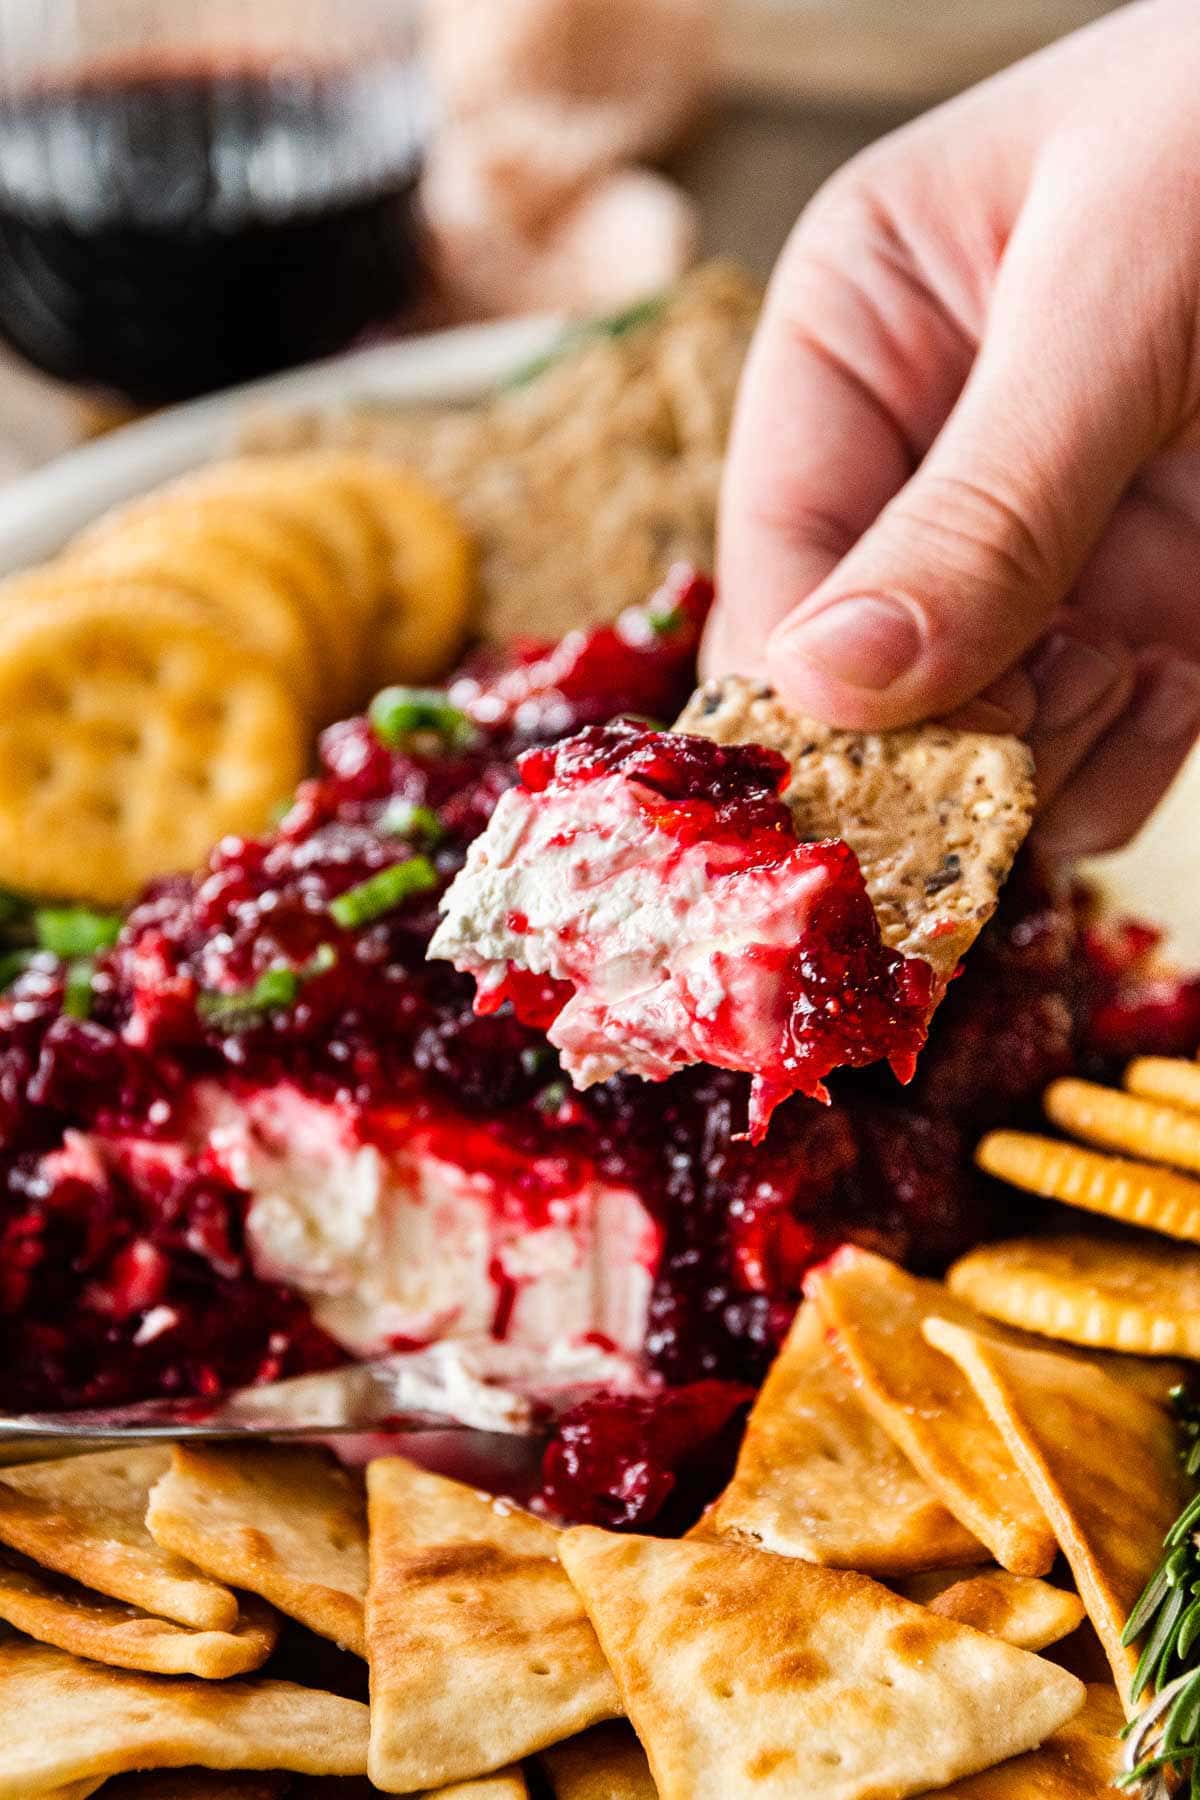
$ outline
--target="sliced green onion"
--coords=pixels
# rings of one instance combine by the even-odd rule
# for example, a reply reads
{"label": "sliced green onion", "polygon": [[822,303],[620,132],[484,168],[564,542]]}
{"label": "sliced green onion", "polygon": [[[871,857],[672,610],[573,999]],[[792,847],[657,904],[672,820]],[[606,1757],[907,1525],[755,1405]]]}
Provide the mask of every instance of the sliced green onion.
{"label": "sliced green onion", "polygon": [[0,953],[0,991],[6,990],[30,965],[36,953],[30,948],[17,948]]}
{"label": "sliced green onion", "polygon": [[337,924],[347,930],[352,930],[392,910],[411,895],[429,890],[438,884],[437,872],[428,858],[419,855],[380,871],[337,897],[330,903],[329,912]]}
{"label": "sliced green onion", "polygon": [[685,620],[681,608],[675,607],[665,610],[652,608],[647,614],[647,621],[655,637],[665,637],[678,630]]}
{"label": "sliced green onion", "polygon": [[94,962],[91,957],[78,957],[68,964],[63,997],[63,1012],[68,1016],[82,1020],[89,1019],[92,1009]]}
{"label": "sliced green onion", "polygon": [[449,703],[442,690],[395,686],[381,690],[372,701],[368,710],[369,721],[377,737],[390,748],[401,747],[418,733],[436,734],[451,749],[469,748],[478,738],[475,728],[465,712]]}
{"label": "sliced green onion", "polygon": [[99,912],[85,907],[38,908],[33,917],[39,946],[64,960],[92,956],[116,943],[123,921],[120,914]]}
{"label": "sliced green onion", "polygon": [[377,821],[376,829],[385,835],[394,836],[410,841],[421,839],[430,845],[436,845],[444,837],[444,829],[438,814],[430,807],[403,800],[392,800]]}
{"label": "sliced green onion", "polygon": [[265,1013],[290,1007],[295,1002],[303,985],[308,981],[331,970],[337,963],[337,951],[332,944],[322,943],[307,963],[298,969],[285,964],[272,965],[262,972],[251,987],[235,992],[210,991],[198,995],[197,1010],[206,1023],[231,1031],[257,1024]]}
{"label": "sliced green onion", "polygon": [[534,1104],[543,1114],[551,1116],[558,1114],[566,1103],[570,1089],[565,1079],[558,1079],[547,1084],[536,1097]]}
{"label": "sliced green onion", "polygon": [[590,319],[568,329],[550,349],[520,366],[502,385],[506,388],[519,388],[532,381],[589,341],[601,338],[619,338],[659,317],[670,297],[669,292],[664,292],[633,303],[617,311]]}

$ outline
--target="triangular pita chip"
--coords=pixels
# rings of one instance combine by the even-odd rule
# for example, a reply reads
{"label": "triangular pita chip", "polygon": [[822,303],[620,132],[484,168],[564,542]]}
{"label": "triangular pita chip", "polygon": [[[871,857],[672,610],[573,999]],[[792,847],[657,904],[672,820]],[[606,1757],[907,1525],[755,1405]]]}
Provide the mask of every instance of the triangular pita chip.
{"label": "triangular pita chip", "polygon": [[226,1580],[253,1591],[317,1633],[366,1656],[363,1614],[367,1577],[365,1502],[360,1481],[321,1450],[292,1447],[196,1447],[175,1445],[170,1467],[151,1494],[146,1523],[155,1540]]}
{"label": "triangular pita chip", "polygon": [[418,1800],[528,1800],[528,1788],[520,1768],[513,1768],[496,1774],[442,1788],[418,1798]]}
{"label": "triangular pita chip", "polygon": [[540,1759],[549,1779],[556,1800],[659,1800],[644,1750],[629,1725],[623,1721],[609,1721],[545,1751]]}
{"label": "triangular pita chip", "polygon": [[1061,1640],[1080,1625],[1086,1613],[1082,1602],[1076,1594],[1035,1577],[1018,1576],[1002,1569],[962,1570],[913,1575],[901,1585],[905,1595],[933,1611],[1023,1649],[1038,1651]]}
{"label": "triangular pita chip", "polygon": [[164,1675],[192,1675],[209,1679],[223,1679],[253,1671],[266,1662],[278,1639],[278,1617],[257,1597],[242,1598],[237,1625],[232,1632],[199,1631],[160,1618],[48,1572],[11,1551],[0,1551],[0,1619],[36,1640],[109,1665]]}
{"label": "triangular pita chip", "polygon": [[884,1258],[849,1247],[808,1275],[805,1289],[833,1334],[833,1346],[854,1380],[858,1397],[948,1508],[987,1547],[1000,1564],[1016,1573],[1043,1575],[1051,1568],[1058,1546],[1044,1514],[1005,1443],[963,1374],[924,1342],[921,1322],[932,1313],[978,1327],[977,1316],[950,1296],[941,1284],[912,1276]]}
{"label": "triangular pita chip", "polygon": [[557,1559],[560,1531],[516,1506],[392,1457],[371,1463],[368,1473],[372,1574],[367,1609],[372,1725],[370,1777],[392,1793],[440,1786],[500,1768],[621,1711],[617,1691],[583,1608]]}
{"label": "triangular pita chip", "polygon": [[1121,1766],[1120,1730],[1125,1719],[1117,1695],[1110,1686],[1089,1685],[1084,1709],[1033,1751],[951,1785],[928,1800],[1102,1800],[1105,1795],[1118,1800],[1112,1784]]}
{"label": "triangular pita chip", "polygon": [[783,703],[768,684],[735,676],[708,682],[692,697],[676,728],[723,743],[755,742],[781,752],[793,768],[785,794],[802,838],[843,838],[857,855],[886,944],[928,962],[947,978],[995,909],[998,894],[1032,820],[1034,797],[1031,753],[1016,737],[960,731],[935,723],[880,734],[840,730],[797,713]]}
{"label": "triangular pita chip", "polygon": [[0,1479],[0,1540],[47,1568],[75,1579],[98,1592],[202,1631],[233,1631],[238,1623],[238,1601],[232,1590],[153,1539],[145,1526],[149,1491],[168,1466],[170,1453],[166,1448],[136,1447],[3,1469]]}
{"label": "triangular pita chip", "polygon": [[661,1800],[880,1800],[902,1800],[1030,1748],[1074,1715],[1084,1700],[1083,1684],[1050,1663],[932,1614],[860,1575],[727,1544],[624,1537],[583,1526],[564,1534],[560,1558],[586,1605],[621,1690],[628,1715],[645,1747]]}
{"label": "triangular pita chip", "polygon": [[44,1791],[38,1800],[87,1800],[104,1785],[103,1781],[87,1780]]}
{"label": "triangular pita chip", "polygon": [[1126,1699],[1137,1658],[1136,1650],[1120,1645],[1125,1623],[1162,1553],[1163,1540],[1184,1503],[1172,1420],[1164,1407],[1112,1379],[1086,1361],[1048,1351],[1017,1349],[935,1318],[925,1327],[930,1341],[966,1374],[1018,1461],[1052,1523],[1089,1616],[1105,1648],[1120,1695]]}
{"label": "triangular pita chip", "polygon": [[76,1780],[144,1768],[200,1765],[217,1770],[290,1769],[312,1774],[358,1774],[366,1768],[368,1709],[356,1702],[266,1679],[219,1683],[164,1679],[104,1667],[38,1644],[16,1640],[0,1643],[0,1800],[22,1800]]}
{"label": "triangular pita chip", "polygon": [[781,1554],[876,1575],[896,1575],[986,1557],[987,1552],[935,1497],[927,1484],[858,1399],[853,1384],[826,1342],[824,1325],[815,1305],[803,1305],[750,1413],[732,1482],[706,1515],[699,1535],[726,1537]]}
{"label": "triangular pita chip", "polygon": [[285,1773],[228,1773],[199,1769],[157,1770],[118,1777],[104,1786],[103,1800],[280,1800],[292,1790],[291,1778]]}

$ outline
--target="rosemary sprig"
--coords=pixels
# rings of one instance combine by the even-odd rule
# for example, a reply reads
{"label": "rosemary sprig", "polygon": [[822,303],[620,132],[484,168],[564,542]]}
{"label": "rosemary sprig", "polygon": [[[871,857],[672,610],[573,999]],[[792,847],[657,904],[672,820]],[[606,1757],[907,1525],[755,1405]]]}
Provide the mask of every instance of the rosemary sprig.
{"label": "rosemary sprig", "polygon": [[[1125,1765],[1116,1785],[1127,1789],[1141,1786],[1145,1800],[1165,1800],[1172,1790],[1166,1774],[1190,1765],[1189,1800],[1200,1800],[1200,1495],[1198,1490],[1166,1537],[1162,1557],[1127,1622],[1122,1641],[1127,1647],[1144,1636],[1144,1643],[1132,1681],[1130,1698],[1134,1704],[1150,1695],[1136,1717],[1125,1727]],[[1180,1435],[1180,1457],[1187,1478],[1200,1477],[1200,1402],[1181,1387],[1171,1391]]]}

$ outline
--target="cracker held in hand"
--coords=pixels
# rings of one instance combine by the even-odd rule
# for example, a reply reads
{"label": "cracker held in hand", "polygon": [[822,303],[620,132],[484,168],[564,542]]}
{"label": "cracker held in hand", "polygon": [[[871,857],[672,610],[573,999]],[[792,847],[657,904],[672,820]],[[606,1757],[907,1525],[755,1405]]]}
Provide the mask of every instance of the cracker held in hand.
{"label": "cracker held in hand", "polygon": [[579,1736],[547,1750],[540,1759],[550,1781],[555,1800],[659,1800],[645,1753],[633,1730],[623,1721],[610,1721],[597,1726]]}
{"label": "cracker held in hand", "polygon": [[584,1526],[564,1534],[561,1560],[584,1600],[648,1758],[661,1800],[876,1800],[922,1793],[1032,1747],[1078,1712],[1084,1686],[1058,1667],[930,1613],[856,1573],[833,1570],[732,1545],[622,1537]]}
{"label": "cracker held in hand", "polygon": [[210,1679],[223,1679],[259,1669],[271,1653],[279,1637],[277,1616],[261,1601],[248,1596],[241,1599],[238,1620],[232,1631],[201,1631],[174,1623],[50,1573],[11,1552],[0,1552],[0,1619],[38,1641],[113,1666],[166,1675],[190,1675]]}
{"label": "cracker held in hand", "polygon": [[1043,1575],[1051,1568],[1057,1548],[1053,1532],[1004,1441],[961,1372],[925,1342],[921,1326],[928,1316],[953,1317],[969,1327],[981,1323],[967,1307],[955,1303],[941,1284],[914,1277],[885,1259],[848,1247],[808,1276],[805,1289],[833,1336],[834,1349],[853,1379],[858,1397],[940,1499],[1004,1567],[1018,1574]]}
{"label": "cracker held in hand", "polygon": [[950,1290],[991,1318],[1068,1343],[1136,1354],[1200,1358],[1200,1250],[1122,1230],[1014,1239],[979,1247],[950,1268],[947,1279]]}
{"label": "cracker held in hand", "polygon": [[818,1308],[809,1302],[800,1309],[749,1416],[732,1482],[706,1515],[699,1535],[727,1538],[821,1564],[886,1576],[987,1558],[984,1548],[949,1512],[861,1402],[850,1379],[830,1349]]}
{"label": "cracker held in hand", "polygon": [[366,1510],[360,1483],[322,1450],[290,1447],[188,1447],[175,1445],[169,1467],[151,1493],[146,1524],[156,1543],[189,1557],[201,1567],[258,1594],[318,1634],[365,1656],[363,1612],[367,1581]]}
{"label": "cracker held in hand", "polygon": [[1163,1540],[1184,1503],[1173,1424],[1166,1408],[1113,1380],[1088,1362],[1047,1351],[1020,1349],[991,1340],[940,1319],[929,1320],[928,1339],[965,1373],[997,1426],[1050,1519],[1089,1616],[1107,1654],[1119,1692],[1126,1698],[1137,1661],[1137,1651],[1120,1643],[1125,1624],[1160,1557]]}
{"label": "cracker held in hand", "polygon": [[170,1451],[157,1447],[136,1447],[4,1469],[0,1477],[0,1540],[40,1564],[101,1593],[203,1632],[233,1632],[237,1626],[240,1608],[232,1590],[151,1537],[145,1522],[150,1490],[169,1465]]}
{"label": "cracker held in hand", "polygon": [[203,1767],[222,1770],[289,1770],[312,1775],[353,1775],[365,1772],[369,1710],[359,1703],[277,1681],[253,1680],[225,1683],[174,1681],[104,1667],[38,1644],[14,1641],[0,1644],[0,1800],[28,1800],[74,1781],[150,1767]]}
{"label": "cracker held in hand", "polygon": [[882,734],[841,731],[793,712],[763,683],[734,676],[707,683],[691,699],[676,728],[726,744],[754,741],[782,753],[794,771],[785,793],[802,838],[843,838],[856,853],[886,942],[892,948],[927,961],[942,977],[948,977],[994,911],[999,892],[1032,820],[1034,797],[1031,753],[1016,737],[966,732],[932,724]]}
{"label": "cracker held in hand", "polygon": [[371,1463],[368,1474],[372,1569],[367,1614],[372,1724],[370,1775],[377,1786],[398,1793],[437,1787],[495,1770],[621,1712],[617,1691],[580,1601],[557,1560],[561,1532],[513,1505],[391,1457]]}
{"label": "cracker held in hand", "polygon": [[1002,1569],[973,1570],[969,1569],[913,1576],[902,1584],[903,1594],[939,1614],[1029,1651],[1038,1651],[1062,1639],[1079,1626],[1086,1615],[1079,1596],[1035,1577],[1019,1576]]}
{"label": "cracker held in hand", "polygon": [[981,1140],[975,1159],[983,1170],[1024,1190],[1094,1213],[1187,1241],[1200,1242],[1200,1180],[1156,1166],[1110,1156],[1036,1134],[1014,1131],[994,1131]]}
{"label": "cracker held in hand", "polygon": [[1125,1720],[1117,1696],[1108,1685],[1089,1684],[1084,1709],[1046,1740],[1042,1746],[983,1773],[968,1777],[942,1790],[937,1800],[1104,1800],[1117,1800],[1113,1784],[1121,1766],[1120,1731]]}

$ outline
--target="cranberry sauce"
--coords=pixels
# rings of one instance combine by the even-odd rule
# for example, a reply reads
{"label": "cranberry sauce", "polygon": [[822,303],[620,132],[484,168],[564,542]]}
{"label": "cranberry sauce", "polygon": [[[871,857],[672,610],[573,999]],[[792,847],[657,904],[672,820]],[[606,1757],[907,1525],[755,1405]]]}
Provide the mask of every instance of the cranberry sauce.
{"label": "cranberry sauce", "polygon": [[[1134,962],[1097,978],[1095,942],[1026,870],[1010,880],[999,910],[938,1012],[914,1084],[903,1093],[885,1068],[839,1074],[828,1108],[797,1097],[780,1108],[762,1145],[734,1141],[747,1112],[745,1076],[696,1067],[657,1087],[622,1077],[577,1096],[565,1086],[545,1037],[504,1010],[483,1018],[471,1011],[471,980],[423,958],[439,895],[516,774],[520,754],[607,719],[624,705],[669,720],[686,698],[710,588],[684,580],[609,629],[475,663],[442,696],[384,704],[325,733],[318,772],[271,835],[219,844],[204,870],[155,884],[132,910],[114,947],[98,954],[86,1008],[55,957],[36,955],[0,1000],[0,1397],[7,1406],[70,1406],[160,1394],[209,1395],[228,1385],[330,1364],[339,1354],[292,1295],[255,1279],[243,1245],[244,1197],[219,1169],[179,1151],[193,1081],[206,1074],[259,1086],[283,1076],[350,1107],[379,1136],[414,1119],[519,1171],[529,1207],[588,1172],[635,1187],[664,1226],[665,1250],[652,1298],[647,1357],[671,1386],[659,1403],[599,1404],[572,1417],[547,1465],[548,1496],[565,1512],[632,1523],[679,1499],[752,1385],[758,1382],[789,1323],[807,1267],[848,1238],[923,1268],[934,1268],[1012,1217],[1013,1198],[974,1175],[970,1152],[983,1124],[1033,1118],[1044,1082],[1078,1063],[1091,1000],[1148,1006]],[[751,771],[769,832],[777,771],[756,751],[738,765]],[[1174,1008],[1160,989],[1155,1020],[1183,1028],[1191,989],[1177,986]],[[658,770],[663,804],[683,773]]]}

